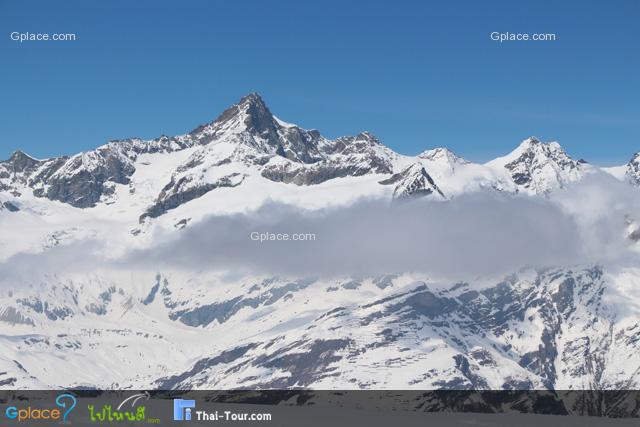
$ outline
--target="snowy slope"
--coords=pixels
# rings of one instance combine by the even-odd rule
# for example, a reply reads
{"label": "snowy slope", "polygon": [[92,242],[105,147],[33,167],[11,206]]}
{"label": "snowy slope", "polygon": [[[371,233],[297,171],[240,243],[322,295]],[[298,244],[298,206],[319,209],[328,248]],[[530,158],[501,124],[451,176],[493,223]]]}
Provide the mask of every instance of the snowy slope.
{"label": "snowy slope", "polygon": [[[163,221],[162,217],[183,206],[198,215],[197,205],[203,205],[205,213],[250,209],[269,198],[300,199],[289,195],[305,193],[314,201],[316,191],[323,200],[345,203],[364,197],[389,197],[400,191],[381,183],[415,164],[421,164],[437,188],[448,198],[463,194],[487,189],[504,192],[522,192],[534,195],[543,195],[577,181],[596,167],[571,159],[557,143],[544,143],[534,138],[525,139],[512,153],[483,165],[466,161],[445,148],[428,150],[415,157],[403,156],[386,147],[369,132],[333,140],[325,139],[317,130],[306,130],[275,118],[258,94],[250,94],[222,113],[217,119],[186,134],[174,137],[163,136],[153,140],[130,139],[111,142],[94,150],[69,157],[39,160],[19,152],[0,164],[0,200],[45,214],[60,209],[58,202],[78,208],[79,215],[126,222],[128,230],[143,231],[149,222],[171,222],[176,218],[181,221],[186,216],[173,214],[172,221]],[[348,197],[339,192],[343,181],[349,183]],[[336,196],[321,197],[327,188],[336,188]],[[626,175],[632,178],[634,172],[632,160],[626,167]],[[244,206],[238,206],[233,195],[241,193]]]}
{"label": "snowy slope", "polygon": [[[312,387],[317,388],[637,388],[640,294],[640,269],[587,265],[524,269],[506,277],[484,277],[465,283],[404,272],[368,277],[277,277],[257,274],[243,277],[232,271],[209,271],[206,265],[188,272],[162,265],[152,268],[127,265],[82,268],[82,259],[63,259],[65,269],[43,256],[72,246],[116,262],[139,249],[148,249],[209,218],[256,211],[272,201],[312,211],[349,206],[361,200],[423,200],[440,203],[469,193],[496,192],[508,197],[545,197],[568,188],[599,168],[571,158],[559,145],[528,138],[510,154],[482,165],[468,161],[441,147],[411,157],[397,154],[368,132],[332,139],[275,118],[258,94],[249,94],[212,121],[180,136],[113,141],[87,152],[68,157],[37,160],[19,151],[0,164],[0,263],[31,265],[23,275],[0,275],[0,385],[9,388],[75,387],[134,388]],[[638,183],[638,154],[623,168],[605,170],[622,180]],[[630,215],[619,238],[633,247],[637,234],[636,222]]]}
{"label": "snowy slope", "polygon": [[[306,130],[276,118],[257,94],[249,94],[210,123],[200,126],[186,134],[173,137],[163,136],[153,140],[130,139],[113,141],[94,150],[69,157],[37,160],[19,151],[0,165],[0,199],[4,213],[17,213],[16,217],[0,219],[8,227],[29,225],[34,232],[11,243],[0,242],[0,259],[26,249],[38,250],[61,241],[93,237],[111,242],[115,253],[128,247],[148,244],[149,234],[161,229],[170,231],[198,221],[209,215],[239,212],[255,209],[267,201],[276,201],[312,209],[351,204],[359,199],[382,198],[390,199],[411,187],[411,182],[389,184],[412,165],[421,164],[424,169],[425,182],[435,193],[448,199],[472,192],[489,190],[509,193],[546,194],[578,180],[595,167],[570,158],[557,143],[543,143],[530,137],[509,155],[483,165],[466,161],[445,148],[428,150],[415,157],[403,156],[386,147],[369,132],[333,140],[325,139],[317,130]],[[415,187],[425,188],[425,184],[418,182]],[[633,170],[631,161],[626,170]]]}
{"label": "snowy slope", "polygon": [[516,192],[516,186],[506,169],[494,168],[479,164],[470,162],[458,156],[446,148],[437,148],[425,151],[417,156],[418,160],[422,164],[446,195],[450,197],[476,191],[491,189],[499,191]]}
{"label": "snowy slope", "polygon": [[[452,284],[409,275],[324,280],[268,277],[258,277],[234,284],[217,275],[131,275],[104,271],[82,277],[64,276],[49,279],[48,290],[35,296],[26,289],[2,298],[3,334],[0,338],[3,364],[20,363],[9,369],[12,389],[36,385],[179,389],[266,388],[406,389],[546,389],[614,389],[639,387],[640,334],[638,294],[639,272],[629,270],[608,274],[596,267],[582,270],[525,270],[506,278],[487,281],[481,286],[465,283]],[[623,317],[617,307],[621,292],[633,301]],[[69,366],[75,367],[73,377],[65,373]]]}
{"label": "snowy slope", "polygon": [[587,173],[594,168],[585,162],[572,160],[557,142],[544,143],[534,137],[530,137],[522,142],[516,149],[507,155],[488,162],[487,166],[500,170],[507,170],[513,181],[519,190],[531,194],[543,195],[555,190],[564,188],[570,183],[578,181]]}

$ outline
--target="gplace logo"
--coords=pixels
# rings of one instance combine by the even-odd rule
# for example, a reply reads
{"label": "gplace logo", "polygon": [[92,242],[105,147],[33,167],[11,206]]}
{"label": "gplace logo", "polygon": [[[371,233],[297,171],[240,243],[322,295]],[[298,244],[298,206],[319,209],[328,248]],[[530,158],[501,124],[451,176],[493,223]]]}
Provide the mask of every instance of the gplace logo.
{"label": "gplace logo", "polygon": [[191,410],[195,408],[195,400],[174,399],[174,421],[191,421]]}
{"label": "gplace logo", "polygon": [[76,407],[77,403],[76,397],[67,393],[57,395],[55,403],[58,408],[35,408],[28,406],[25,408],[19,408],[16,406],[10,406],[6,408],[5,413],[6,417],[11,420],[23,421],[34,420],[60,420],[65,423],[72,410]]}

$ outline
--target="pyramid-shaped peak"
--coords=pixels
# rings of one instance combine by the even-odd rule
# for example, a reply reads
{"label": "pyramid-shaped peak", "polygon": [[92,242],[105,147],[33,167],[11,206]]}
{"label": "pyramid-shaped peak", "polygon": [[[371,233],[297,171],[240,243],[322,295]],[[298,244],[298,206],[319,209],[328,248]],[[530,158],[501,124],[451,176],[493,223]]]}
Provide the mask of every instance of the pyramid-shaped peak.
{"label": "pyramid-shaped peak", "polygon": [[40,161],[20,150],[16,150],[10,157],[7,162],[12,164],[16,169],[22,169],[26,168],[31,167],[41,162]]}
{"label": "pyramid-shaped peak", "polygon": [[522,141],[522,144],[541,144],[543,143],[540,139],[535,136],[531,136]]}
{"label": "pyramid-shaped peak", "polygon": [[537,138],[531,137],[521,142],[517,148],[507,155],[493,160],[487,163],[488,166],[507,170],[516,185],[532,194],[545,195],[552,191],[563,188],[569,183],[578,181],[590,168],[585,161],[572,159],[557,142],[543,142]]}
{"label": "pyramid-shaped peak", "polygon": [[17,161],[24,160],[37,160],[23,151],[21,150],[15,150],[11,156],[10,155],[9,161],[14,161],[19,160]]}
{"label": "pyramid-shaped peak", "polygon": [[244,122],[246,125],[248,130],[253,130],[259,132],[263,132],[273,130],[277,123],[274,117],[260,96],[254,92],[242,98],[238,106],[239,114],[244,114]]}
{"label": "pyramid-shaped peak", "polygon": [[373,134],[371,132],[367,131],[362,131],[364,132],[361,132],[356,135],[356,139],[369,141],[370,142],[378,144],[381,144],[380,140]]}
{"label": "pyramid-shaped peak", "polygon": [[252,133],[261,134],[266,133],[273,134],[279,125],[277,121],[266,105],[261,96],[257,92],[253,92],[239,99],[239,102],[231,106],[222,112],[214,121],[209,124],[200,126],[192,131],[190,135],[195,135],[225,133],[237,133],[247,131]]}
{"label": "pyramid-shaped peak", "polygon": [[502,159],[509,159],[513,160],[524,155],[528,156],[559,157],[567,159],[571,159],[570,158],[561,145],[557,141],[544,142],[537,138],[532,136],[522,141],[517,148]]}
{"label": "pyramid-shaped peak", "polygon": [[537,147],[542,145],[543,143],[541,140],[534,136],[530,136],[522,141],[518,146],[517,149],[525,150],[533,147]]}
{"label": "pyramid-shaped peak", "polygon": [[538,163],[548,161],[565,164],[570,163],[587,163],[584,161],[576,161],[570,157],[558,142],[554,141],[548,142],[544,142],[533,136],[524,140],[512,151],[504,156],[495,159],[487,163],[488,165],[503,166],[512,162],[526,161],[528,163],[534,160]]}
{"label": "pyramid-shaped peak", "polygon": [[[398,182],[394,190],[393,195],[393,200],[404,200],[418,198],[434,194],[444,198],[444,195],[424,167],[418,161],[403,169],[400,173],[396,174],[386,181],[389,183]],[[384,181],[380,183],[386,183]]]}
{"label": "pyramid-shaped peak", "polygon": [[534,136],[532,136],[522,141],[518,148],[519,149],[529,149],[539,147],[537,148],[556,150],[563,150],[560,144],[556,141],[544,142]]}
{"label": "pyramid-shaped peak", "polygon": [[457,156],[454,152],[449,149],[445,147],[437,147],[437,148],[426,150],[418,155],[419,158],[431,161],[443,160],[450,163],[467,163],[467,161],[461,157]]}
{"label": "pyramid-shaped peak", "polygon": [[241,98],[237,105],[240,106],[248,106],[263,109],[268,109],[263,99],[258,92],[253,92],[248,94]]}

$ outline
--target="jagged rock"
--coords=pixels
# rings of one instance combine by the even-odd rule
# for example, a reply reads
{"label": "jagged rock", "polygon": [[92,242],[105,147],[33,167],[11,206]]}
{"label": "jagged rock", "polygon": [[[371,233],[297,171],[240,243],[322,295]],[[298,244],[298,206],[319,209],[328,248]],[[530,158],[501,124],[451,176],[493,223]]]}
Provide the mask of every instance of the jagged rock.
{"label": "jagged rock", "polygon": [[[0,190],[18,198],[26,191],[32,191],[35,196],[63,202],[79,208],[88,208],[117,202],[119,185],[129,185],[129,195],[139,195],[132,179],[137,169],[149,163],[138,159],[143,155],[168,154],[160,163],[172,158],[173,153],[189,150],[187,156],[176,155],[180,163],[167,162],[172,169],[159,175],[163,176],[159,192],[145,199],[155,201],[135,216],[155,217],[218,188],[239,185],[236,180],[224,178],[238,175],[264,178],[271,181],[304,186],[316,185],[336,178],[357,177],[373,174],[391,176],[381,182],[392,182],[408,172],[398,169],[409,163],[406,158],[386,147],[369,132],[333,140],[325,138],[316,130],[306,130],[275,117],[258,94],[253,93],[244,97],[211,122],[196,128],[186,134],[173,137],[164,136],[151,140],[135,138],[113,141],[94,150],[72,156],[38,160],[18,151],[0,165]],[[412,160],[423,165],[424,173],[416,165],[413,177],[396,189],[395,197],[399,199],[430,194],[452,197],[465,192],[492,189],[509,192],[518,191],[544,195],[579,179],[593,167],[583,162],[571,159],[557,143],[544,143],[530,137],[509,155],[483,165],[470,163],[443,147],[425,151]],[[628,166],[627,175],[632,182],[640,182],[636,155]]]}
{"label": "jagged rock", "polygon": [[[306,371],[305,384],[312,386],[333,377],[335,366],[343,366],[336,382],[379,388],[382,378],[365,380],[357,366],[367,367],[372,357],[379,364],[381,355],[391,352],[384,365],[390,372],[406,363],[407,369],[423,357],[432,361],[429,372],[417,372],[410,384],[449,389],[528,389],[537,388],[564,389],[571,383],[585,389],[605,389],[612,379],[607,377],[607,359],[611,351],[634,351],[640,344],[638,326],[622,327],[611,308],[606,308],[603,293],[605,286],[603,271],[596,267],[578,271],[555,269],[513,275],[496,284],[477,291],[467,283],[459,283],[447,289],[434,290],[420,283],[408,292],[393,293],[374,301],[330,310],[306,324],[306,328],[289,339],[284,334],[259,342],[254,335],[249,342],[237,344],[247,349],[220,363],[211,363],[217,356],[203,358],[190,369],[169,379],[162,379],[156,384],[181,388],[204,387],[215,388],[227,383],[228,374],[233,372],[237,387],[255,388],[270,387],[289,388],[302,386],[299,377],[287,373]],[[249,307],[260,313],[268,304],[279,300],[240,296],[221,304],[204,306],[200,310],[175,314],[188,324],[199,326],[217,319],[220,324],[230,321]],[[299,356],[312,351],[316,331],[329,331],[339,345],[320,346],[338,365],[317,363],[313,372],[307,371],[308,365]],[[359,280],[358,285],[334,287],[333,292],[351,292],[365,285]],[[430,342],[439,344],[426,353],[416,352],[414,345],[419,347]],[[355,321],[360,331],[379,331],[363,340],[353,327]],[[438,351],[450,358],[446,361],[431,353]],[[264,377],[249,375],[254,372],[264,372]],[[263,292],[264,286],[253,286],[254,290]]]}
{"label": "jagged rock", "polygon": [[394,156],[371,134],[365,132],[353,137],[345,137],[339,138],[332,142],[325,140],[324,158],[310,165],[284,161],[272,161],[263,168],[261,175],[273,181],[303,185],[319,184],[328,180],[350,176],[360,176],[373,173],[378,174],[387,174],[392,173],[393,169],[390,159]]}
{"label": "jagged rock", "polygon": [[19,151],[15,153],[6,162],[0,162],[0,190],[13,188],[18,184],[26,185],[32,188],[35,196],[63,202],[79,208],[86,208],[95,206],[104,194],[108,194],[111,188],[107,183],[127,184],[131,175],[135,172],[134,161],[139,154],[182,149],[193,144],[183,138],[172,139],[165,137],[150,141],[136,139],[114,141],[96,149],[70,157],[62,157],[43,160],[37,160]]}
{"label": "jagged rock", "polygon": [[8,201],[6,201],[1,203],[0,204],[0,208],[4,208],[10,212],[17,212],[21,209],[13,203]]}
{"label": "jagged rock", "polygon": [[492,165],[505,168],[508,172],[519,189],[535,194],[542,195],[547,194],[551,191],[563,188],[568,184],[579,180],[590,167],[587,163],[581,160],[576,161],[569,157],[557,142],[544,143],[533,136],[522,142],[516,150],[504,157],[488,162]]}
{"label": "jagged rock", "polygon": [[11,172],[16,173],[23,172],[35,169],[39,165],[41,164],[41,161],[33,158],[22,151],[18,150],[7,160],[7,164]]}
{"label": "jagged rock", "polygon": [[633,157],[628,163],[626,169],[626,176],[632,184],[637,185],[635,186],[640,186],[640,151],[633,156]]}
{"label": "jagged rock", "polygon": [[35,326],[35,325],[32,319],[26,316],[14,307],[9,306],[2,309],[0,309],[0,321],[8,323],[12,325],[22,324],[25,325]]}
{"label": "jagged rock", "polygon": [[435,194],[439,195],[442,199],[445,197],[434,181],[421,164],[414,163],[398,173],[387,179],[379,182],[384,185],[396,184],[393,194],[393,200],[402,200],[413,199]]}
{"label": "jagged rock", "polygon": [[254,153],[259,153],[270,156],[278,155],[297,162],[308,163],[314,163],[322,158],[321,150],[324,140],[316,130],[307,131],[296,126],[287,124],[277,119],[270,111],[260,96],[255,92],[242,98],[239,103],[227,109],[216,119],[211,123],[199,127],[190,132],[189,136],[200,144],[205,145],[229,141],[235,144],[251,148]]}
{"label": "jagged rock", "polygon": [[236,187],[241,184],[244,179],[244,175],[237,173],[234,173],[220,178],[217,181],[209,183],[194,183],[189,176],[183,177],[176,182],[169,183],[162,191],[155,203],[141,216],[140,221],[148,217],[155,218],[189,201],[197,198],[217,188],[231,188]]}

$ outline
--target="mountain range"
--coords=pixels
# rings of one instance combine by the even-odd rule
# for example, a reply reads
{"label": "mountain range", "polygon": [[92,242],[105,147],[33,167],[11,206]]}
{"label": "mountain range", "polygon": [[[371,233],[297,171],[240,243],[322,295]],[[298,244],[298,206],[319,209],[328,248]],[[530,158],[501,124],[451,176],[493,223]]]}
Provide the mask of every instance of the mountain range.
{"label": "mountain range", "polygon": [[[65,248],[98,241],[113,260],[134,250],[153,246],[159,236],[181,233],[212,216],[232,216],[276,202],[306,210],[338,209],[367,198],[405,204],[416,200],[443,204],[465,195],[486,193],[546,199],[594,175],[622,182],[631,196],[640,184],[640,152],[625,165],[606,169],[570,157],[558,143],[526,138],[509,154],[483,164],[470,162],[441,146],[411,157],[396,153],[368,132],[332,139],[283,121],[273,115],[259,95],[251,93],[223,112],[218,118],[183,135],[146,140],[135,138],[113,141],[86,153],[40,160],[18,151],[0,165],[0,261],[5,267],[25,263],[43,274],[12,274],[0,279],[0,386],[12,388],[87,387],[92,388],[217,389],[240,388],[400,389],[631,389],[640,387],[640,293],[640,268],[613,269],[603,265],[529,266],[500,277],[479,278],[477,282],[447,281],[410,271],[368,276],[306,277],[259,275],[235,278],[227,272],[209,271],[205,265],[195,271],[173,270],[170,264],[149,272],[130,267],[75,269],[45,260],[48,253],[63,253]],[[627,217],[625,236],[633,249],[639,232],[632,214]]]}
{"label": "mountain range", "polygon": [[[384,145],[374,136],[367,132],[331,140],[324,137],[316,130],[308,130],[283,122],[273,115],[258,94],[252,93],[225,111],[211,123],[200,126],[184,135],[146,140],[135,138],[113,141],[94,150],[72,156],[38,160],[20,151],[15,152],[8,160],[0,162],[0,187],[6,202],[19,201],[23,193],[65,203],[77,208],[90,208],[124,199],[113,195],[120,186],[127,186],[130,195],[136,192],[136,179],[148,165],[165,170],[158,171],[158,180],[166,179],[141,216],[154,218],[219,188],[237,187],[250,178],[245,185],[249,185],[259,177],[270,182],[309,186],[318,185],[338,178],[393,175],[388,179],[379,179],[380,185],[394,185],[393,193],[404,194],[403,187],[410,187],[424,195],[433,193],[440,197],[447,198],[482,188],[542,195],[576,181],[596,168],[583,160],[573,160],[557,142],[544,143],[533,137],[527,138],[511,153],[484,164],[470,163],[445,148],[430,149],[414,157],[400,155]],[[640,184],[640,153],[636,153],[626,166],[602,169],[621,179],[626,180],[636,185]]]}

